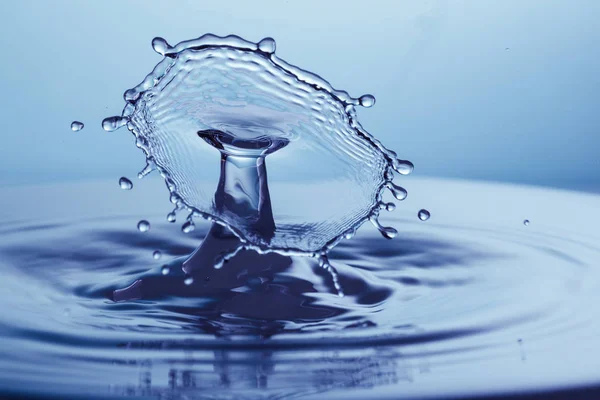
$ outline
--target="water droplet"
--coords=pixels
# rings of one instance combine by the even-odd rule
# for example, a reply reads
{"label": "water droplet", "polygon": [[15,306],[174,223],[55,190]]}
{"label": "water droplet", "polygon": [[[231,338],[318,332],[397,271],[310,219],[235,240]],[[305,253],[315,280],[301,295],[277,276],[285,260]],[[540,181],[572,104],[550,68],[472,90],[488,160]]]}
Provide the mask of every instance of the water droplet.
{"label": "water droplet", "polygon": [[429,211],[425,209],[421,209],[418,213],[418,218],[422,221],[426,221],[430,218],[430,214],[431,215]]}
{"label": "water droplet", "polygon": [[391,182],[386,182],[386,186],[397,200],[402,201],[406,199],[408,194],[406,190],[406,189],[403,188]]}
{"label": "water droplet", "polygon": [[524,225],[527,226],[531,223],[530,222],[528,219],[525,219],[523,222]]}
{"label": "water droplet", "polygon": [[371,221],[371,222],[380,232],[386,239],[393,239],[397,234],[398,233],[396,229],[392,227],[385,227],[381,225],[376,216],[374,216],[368,219]]}
{"label": "water droplet", "polygon": [[157,250],[153,252],[153,258],[157,260],[161,258],[162,257],[162,253],[159,251]]}
{"label": "water droplet", "polygon": [[151,226],[149,222],[145,220],[140,220],[137,225],[137,229],[141,232],[145,232],[149,231]]}
{"label": "water droplet", "polygon": [[159,54],[164,56],[166,53],[171,47],[165,39],[161,37],[155,37],[152,41],[152,46],[155,52]]}
{"label": "water droplet", "polygon": [[110,132],[120,128],[125,125],[127,120],[126,119],[119,116],[111,116],[113,117],[108,117],[103,120],[102,123],[102,127],[105,131]]}
{"label": "water droplet", "polygon": [[385,204],[385,208],[387,211],[391,211],[395,210],[396,206],[394,203],[390,202],[389,202]]}
{"label": "water droplet", "polygon": [[344,234],[344,238],[347,239],[352,239],[355,235],[355,231],[353,230],[351,230],[349,231]]}
{"label": "water droplet", "polygon": [[372,107],[375,104],[376,100],[374,96],[369,94],[365,94],[359,98],[359,101],[360,105],[366,108]]}
{"label": "water droplet", "polygon": [[79,131],[83,129],[84,128],[84,124],[81,122],[77,121],[73,121],[71,124],[71,130],[74,131]]}
{"label": "water droplet", "polygon": [[276,48],[276,43],[274,39],[269,37],[262,39],[258,44],[258,49],[263,52],[266,53],[271,54],[275,52]]}
{"label": "water droplet", "polygon": [[162,275],[168,275],[170,272],[170,268],[166,265],[162,267],[161,270]]}
{"label": "water droplet", "polygon": [[129,179],[125,177],[121,177],[119,180],[119,184],[120,188],[126,190],[130,190],[133,188],[133,184]]}
{"label": "water droplet", "polygon": [[184,284],[189,286],[190,285],[194,282],[194,278],[190,276],[190,277],[185,278],[184,283]]}
{"label": "water droplet", "polygon": [[176,214],[173,210],[173,212],[168,213],[166,218],[168,222],[172,223],[176,222]]}
{"label": "water droplet", "polygon": [[510,49],[511,48],[507,47],[506,46],[505,51],[510,51]]}
{"label": "water droplet", "polygon": [[412,173],[414,169],[414,165],[411,161],[405,160],[397,159],[395,163],[394,164],[394,169],[399,173],[402,175],[408,175]]}
{"label": "water droplet", "polygon": [[335,288],[337,292],[339,297],[345,297],[341,286],[339,282],[339,276],[337,270],[332,266],[328,260],[326,253],[319,256],[319,266],[327,271],[330,275],[332,279]]}
{"label": "water droplet", "polygon": [[195,224],[191,221],[187,221],[181,226],[183,227],[181,229],[183,233],[189,233],[195,230]]}

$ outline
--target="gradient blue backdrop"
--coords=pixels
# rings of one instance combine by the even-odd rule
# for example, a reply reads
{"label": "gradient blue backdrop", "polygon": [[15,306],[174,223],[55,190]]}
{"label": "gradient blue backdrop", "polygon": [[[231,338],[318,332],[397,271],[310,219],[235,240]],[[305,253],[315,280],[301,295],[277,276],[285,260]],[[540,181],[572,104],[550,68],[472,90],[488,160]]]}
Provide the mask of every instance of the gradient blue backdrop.
{"label": "gradient blue backdrop", "polygon": [[[508,181],[589,190],[600,189],[600,0],[350,1],[223,1],[5,1],[0,3],[0,42],[2,49],[0,88],[0,116],[2,123],[0,154],[0,185],[97,178],[113,178],[138,172],[144,160],[126,129],[106,134],[99,125],[104,116],[119,114],[123,106],[122,91],[137,84],[161,58],[149,47],[153,36],[163,36],[172,44],[208,32],[222,35],[234,33],[255,42],[268,35],[276,38],[279,57],[325,77],[337,88],[348,90],[353,96],[371,92],[377,99],[376,107],[359,112],[364,126],[402,157],[415,161],[417,175]],[[86,129],[73,134],[68,127],[74,118],[85,122]]]}

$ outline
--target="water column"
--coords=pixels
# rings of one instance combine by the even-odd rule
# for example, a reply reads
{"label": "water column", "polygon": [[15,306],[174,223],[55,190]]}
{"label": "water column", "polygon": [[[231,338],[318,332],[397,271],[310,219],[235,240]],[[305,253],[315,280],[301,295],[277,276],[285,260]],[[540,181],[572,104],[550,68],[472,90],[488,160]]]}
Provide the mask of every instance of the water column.
{"label": "water column", "polygon": [[[235,220],[238,226],[243,226],[244,230],[267,245],[276,232],[269,193],[265,157],[287,145],[289,141],[283,138],[262,136],[243,138],[217,130],[205,130],[197,133],[204,141],[220,151],[221,155],[220,179],[214,197],[214,209],[226,220]],[[218,258],[240,247],[241,242],[230,230],[214,222],[202,244],[183,265],[184,272],[190,273],[212,269]]]}

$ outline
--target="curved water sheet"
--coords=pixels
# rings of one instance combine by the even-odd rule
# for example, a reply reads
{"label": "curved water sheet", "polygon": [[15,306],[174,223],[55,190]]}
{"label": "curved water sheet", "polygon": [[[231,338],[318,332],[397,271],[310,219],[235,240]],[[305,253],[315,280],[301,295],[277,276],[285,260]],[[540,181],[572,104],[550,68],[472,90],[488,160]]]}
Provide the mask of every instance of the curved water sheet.
{"label": "curved water sheet", "polygon": [[[227,226],[249,247],[256,250],[300,254],[322,254],[344,237],[350,237],[361,223],[369,219],[388,237],[393,237],[397,231],[380,225],[376,219],[381,208],[393,209],[394,205],[381,203],[382,192],[387,186],[399,201],[406,197],[406,191],[392,183],[394,169],[401,174],[411,173],[413,165],[400,159],[361,127],[356,118],[355,106],[371,107],[376,99],[370,95],[355,98],[334,89],[323,79],[289,64],[275,56],[275,42],[268,37],[256,44],[234,36],[221,37],[206,35],[171,46],[161,38],[154,39],[153,48],[165,57],[138,86],[125,92],[126,105],[122,117],[105,118],[103,125],[107,131],[126,125],[136,135],[138,146],[146,153],[148,164],[140,176],[146,175],[154,166],[161,172],[171,193],[171,200],[179,210],[187,208],[191,212],[183,231],[191,231],[192,216],[203,216]],[[289,185],[290,181],[305,181],[305,185]],[[267,186],[267,162],[269,166],[269,182]],[[172,223],[175,216],[171,213],[168,218]]]}

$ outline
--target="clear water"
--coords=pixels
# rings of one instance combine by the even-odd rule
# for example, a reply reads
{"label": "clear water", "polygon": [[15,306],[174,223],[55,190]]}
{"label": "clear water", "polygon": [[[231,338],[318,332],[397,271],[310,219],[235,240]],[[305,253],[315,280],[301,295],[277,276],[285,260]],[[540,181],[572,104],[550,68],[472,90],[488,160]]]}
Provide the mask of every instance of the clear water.
{"label": "clear water", "polygon": [[[377,230],[365,225],[352,240],[344,240],[328,254],[346,294],[338,297],[329,277],[312,258],[265,255],[256,263],[257,255],[239,253],[221,270],[208,269],[188,284],[180,264],[199,245],[211,225],[197,220],[194,231],[186,234],[163,218],[170,205],[161,195],[166,192],[160,179],[149,179],[131,191],[120,190],[113,181],[2,189],[6,205],[1,211],[0,256],[3,277],[0,281],[3,310],[0,316],[0,390],[4,393],[22,393],[71,398],[135,397],[180,399],[265,398],[443,398],[554,390],[599,384],[599,314],[600,286],[599,196],[524,187],[410,178],[411,197],[385,220],[399,229],[398,238],[384,241]],[[436,212],[425,224],[415,215],[422,205]],[[135,229],[137,221],[146,218],[153,228],[143,234]],[[115,290],[130,301],[114,303]],[[38,198],[45,198],[47,207],[36,207]],[[524,227],[523,214],[536,223]],[[577,205],[577,219],[566,204]]]}
{"label": "clear water", "polygon": [[[236,37],[205,36],[173,46],[158,37],[152,47],[165,58],[141,84],[125,93],[126,107],[122,116],[106,118],[101,125],[110,132],[126,125],[148,158],[139,179],[158,169],[167,185],[168,197],[158,178],[135,186],[127,177],[111,183],[101,182],[4,189],[0,231],[1,299],[5,310],[0,316],[0,392],[63,398],[108,398],[131,397],[180,399],[265,398],[443,398],[549,392],[598,385],[598,311],[591,306],[599,301],[598,196],[521,187],[432,180],[407,180],[414,195],[392,182],[395,173],[408,176],[414,167],[381,144],[358,124],[355,106],[372,107],[376,99],[368,94],[355,99],[320,78],[276,58],[274,40],[267,38],[255,44]],[[564,205],[573,204],[585,219],[577,218]],[[307,181],[292,183],[298,167]],[[375,228],[356,231],[368,219]],[[187,217],[176,214],[187,208]]]}
{"label": "clear water", "polygon": [[[275,41],[269,37],[255,44],[233,35],[225,37],[207,35],[171,46],[163,38],[154,38],[152,46],[164,58],[140,84],[124,93],[127,104],[122,115],[105,119],[102,126],[109,131],[125,126],[135,134],[137,146],[147,155],[147,165],[140,178],[157,168],[165,179],[177,211],[185,208],[192,212],[183,226],[183,231],[190,231],[195,215],[208,218],[226,226],[240,239],[244,248],[290,254],[322,255],[346,236],[351,235],[364,221],[371,220],[387,238],[395,237],[395,229],[378,224],[377,218],[381,207],[391,211],[395,204],[381,202],[382,191],[387,187],[399,201],[406,199],[407,191],[393,183],[394,171],[405,176],[413,171],[412,163],[400,159],[362,128],[357,118],[356,106],[371,107],[376,103],[372,94],[354,98],[344,91],[335,90],[323,78],[291,65],[275,55]],[[293,193],[286,183],[298,176],[321,189],[317,192],[297,187]],[[311,209],[297,208],[294,200],[315,203]],[[230,254],[239,251],[239,246],[221,251]],[[333,270],[324,257],[320,260],[325,268]]]}

